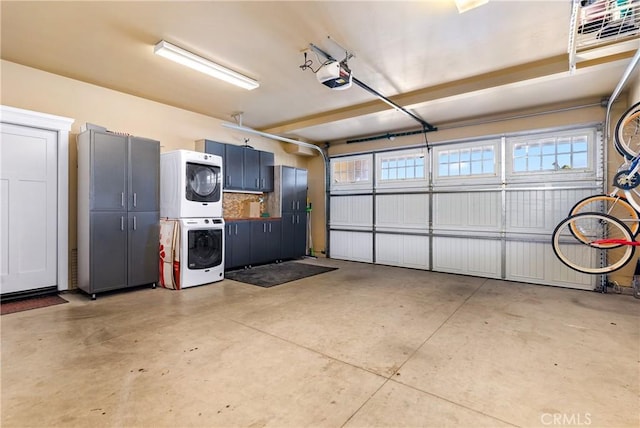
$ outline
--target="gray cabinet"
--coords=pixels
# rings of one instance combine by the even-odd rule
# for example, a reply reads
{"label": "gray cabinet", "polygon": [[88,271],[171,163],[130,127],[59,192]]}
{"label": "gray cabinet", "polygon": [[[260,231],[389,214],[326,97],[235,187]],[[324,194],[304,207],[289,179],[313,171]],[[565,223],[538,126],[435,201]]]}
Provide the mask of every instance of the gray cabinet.
{"label": "gray cabinet", "polygon": [[145,284],[154,284],[158,281],[159,205],[159,169],[160,145],[158,141],[136,137],[131,137],[97,131],[85,131],[78,136],[78,287],[95,298],[96,293]]}
{"label": "gray cabinet", "polygon": [[244,154],[244,190],[267,192],[272,192],[274,187],[273,184],[274,153],[250,149],[245,149]]}
{"label": "gray cabinet", "polygon": [[223,159],[223,163],[225,172],[224,185],[224,190],[234,190],[268,192],[272,192],[274,188],[273,170],[274,162],[274,154],[270,152],[256,150],[250,147],[240,146],[222,143],[210,140],[198,140],[196,143],[196,150],[211,154],[220,155]]}
{"label": "gray cabinet", "polygon": [[223,162],[223,166],[225,173],[224,189],[231,190],[244,190],[244,149],[240,146],[225,144],[225,156]]}
{"label": "gray cabinet", "polygon": [[274,171],[274,192],[268,201],[268,209],[271,215],[282,218],[281,259],[301,258],[307,253],[307,215],[306,211],[308,174],[306,170],[287,166],[275,166]]}
{"label": "gray cabinet", "polygon": [[229,270],[235,268],[249,266],[252,264],[251,259],[251,221],[228,221],[225,225],[225,269]]}
{"label": "gray cabinet", "polygon": [[279,260],[281,252],[281,220],[270,219],[268,220],[255,220],[251,221],[251,264],[255,265],[267,263]]}
{"label": "gray cabinet", "polygon": [[292,213],[288,212],[282,214],[282,231],[281,256],[280,258],[284,260],[298,258],[305,256],[307,252],[306,244],[307,224],[307,220],[306,213]]}

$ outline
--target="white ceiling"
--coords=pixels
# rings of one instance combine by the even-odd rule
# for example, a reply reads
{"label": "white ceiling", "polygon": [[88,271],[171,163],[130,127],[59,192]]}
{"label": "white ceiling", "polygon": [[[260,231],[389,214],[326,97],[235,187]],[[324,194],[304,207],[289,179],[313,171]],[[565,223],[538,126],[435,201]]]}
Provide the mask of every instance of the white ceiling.
{"label": "white ceiling", "polygon": [[[329,37],[355,54],[349,63],[354,76],[435,126],[485,115],[572,100],[610,95],[626,69],[630,55],[592,62],[570,75],[567,54],[571,0],[535,1],[490,1],[487,5],[459,15],[452,0],[409,1],[297,2],[200,1],[122,2],[38,2],[1,1],[1,55],[3,59],[229,121],[233,113],[242,112],[244,125],[291,137],[300,137],[312,141],[328,141],[416,128],[418,123],[389,107],[358,86],[342,91],[331,90],[318,83],[312,71],[302,71],[303,52],[312,42],[341,60],[345,54]],[[153,55],[154,45],[163,39],[261,81],[259,88],[248,92]]]}

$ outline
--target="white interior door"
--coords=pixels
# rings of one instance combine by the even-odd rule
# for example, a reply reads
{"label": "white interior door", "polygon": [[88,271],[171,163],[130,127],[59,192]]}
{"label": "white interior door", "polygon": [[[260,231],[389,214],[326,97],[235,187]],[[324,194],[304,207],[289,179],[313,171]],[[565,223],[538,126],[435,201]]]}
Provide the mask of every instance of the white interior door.
{"label": "white interior door", "polygon": [[1,293],[17,292],[57,285],[57,132],[2,123],[0,126],[2,138],[0,146],[0,236],[1,242],[0,265]]}

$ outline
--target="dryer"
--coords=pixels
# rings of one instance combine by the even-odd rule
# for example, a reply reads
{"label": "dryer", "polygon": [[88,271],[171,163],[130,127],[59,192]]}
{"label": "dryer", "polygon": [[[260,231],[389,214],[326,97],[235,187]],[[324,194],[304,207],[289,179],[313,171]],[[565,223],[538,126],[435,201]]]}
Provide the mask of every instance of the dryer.
{"label": "dryer", "polygon": [[178,150],[161,154],[160,216],[166,218],[222,218],[223,174],[222,158],[216,155],[186,150]]}
{"label": "dryer", "polygon": [[184,288],[211,283],[224,279],[224,221],[221,217],[220,218],[179,219],[180,226],[179,277],[178,288]]}

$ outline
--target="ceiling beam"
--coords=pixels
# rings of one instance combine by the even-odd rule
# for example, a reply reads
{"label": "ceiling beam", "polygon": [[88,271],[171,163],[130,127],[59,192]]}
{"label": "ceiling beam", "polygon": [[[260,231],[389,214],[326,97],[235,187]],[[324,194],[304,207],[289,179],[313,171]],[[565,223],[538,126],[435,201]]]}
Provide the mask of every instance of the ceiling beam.
{"label": "ceiling beam", "polygon": [[[562,54],[553,57],[522,64],[466,78],[444,83],[389,97],[393,102],[406,108],[411,108],[426,102],[529,80],[548,76],[569,71],[569,54]],[[375,100],[303,117],[265,127],[260,131],[276,134],[283,134],[302,129],[360,116],[381,112],[391,109],[388,105],[379,100]],[[577,66],[581,68],[631,57],[635,52],[630,51],[597,60],[585,61]]]}

